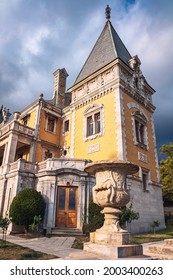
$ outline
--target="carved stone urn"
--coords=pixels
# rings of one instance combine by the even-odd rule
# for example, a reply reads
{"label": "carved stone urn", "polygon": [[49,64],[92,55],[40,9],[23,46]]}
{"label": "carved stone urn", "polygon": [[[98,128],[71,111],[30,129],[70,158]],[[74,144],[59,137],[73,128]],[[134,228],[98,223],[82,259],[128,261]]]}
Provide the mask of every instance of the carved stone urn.
{"label": "carved stone urn", "polygon": [[103,226],[95,231],[95,232],[90,234],[90,240],[95,243],[102,244],[109,244],[113,245],[120,244],[129,244],[129,236],[128,232],[120,227],[119,222],[119,216],[121,212],[120,208],[126,205],[130,201],[130,197],[129,193],[126,188],[126,176],[138,172],[139,168],[138,166],[134,164],[127,161],[98,161],[89,164],[85,167],[85,171],[90,174],[96,176],[96,184],[93,188],[93,201],[98,205],[103,207],[102,214],[103,212],[105,218]]}

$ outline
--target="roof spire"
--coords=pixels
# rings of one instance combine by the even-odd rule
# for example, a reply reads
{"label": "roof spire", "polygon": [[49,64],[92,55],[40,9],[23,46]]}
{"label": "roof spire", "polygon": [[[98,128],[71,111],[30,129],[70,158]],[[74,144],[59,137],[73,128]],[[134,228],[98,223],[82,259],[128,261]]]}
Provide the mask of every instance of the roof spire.
{"label": "roof spire", "polygon": [[111,8],[109,6],[108,4],[105,10],[106,19],[109,20],[110,20]]}

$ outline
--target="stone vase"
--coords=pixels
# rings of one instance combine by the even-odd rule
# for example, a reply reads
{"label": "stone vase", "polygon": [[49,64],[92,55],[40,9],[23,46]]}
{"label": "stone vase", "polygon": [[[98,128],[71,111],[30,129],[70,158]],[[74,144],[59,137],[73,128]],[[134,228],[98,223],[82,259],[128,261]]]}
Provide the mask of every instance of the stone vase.
{"label": "stone vase", "polygon": [[138,172],[139,168],[138,166],[129,162],[125,161],[99,161],[88,164],[85,169],[86,172],[96,177],[96,184],[93,188],[93,202],[104,208],[102,212],[104,215],[104,223],[102,227],[94,232],[90,234],[90,239],[93,243],[114,245],[121,244],[129,244],[129,233],[125,230],[120,227],[119,220],[119,216],[121,212],[120,208],[126,205],[130,200],[130,195],[126,188],[126,176]]}

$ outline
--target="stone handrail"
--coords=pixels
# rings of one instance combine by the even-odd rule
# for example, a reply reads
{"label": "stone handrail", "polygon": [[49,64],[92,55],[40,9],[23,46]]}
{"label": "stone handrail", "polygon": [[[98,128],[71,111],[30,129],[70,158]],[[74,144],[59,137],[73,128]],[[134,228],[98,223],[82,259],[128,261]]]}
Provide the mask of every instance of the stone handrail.
{"label": "stone handrail", "polygon": [[55,170],[65,168],[77,169],[83,171],[86,164],[86,163],[91,162],[84,159],[84,160],[73,159],[63,158],[50,158],[44,161],[45,162],[38,163],[38,171],[45,170]]}
{"label": "stone handrail", "polygon": [[34,133],[35,129],[28,127],[19,123],[18,121],[12,120],[13,121],[9,122],[0,128],[0,137],[4,135],[10,131],[12,130],[23,133],[26,135],[30,136],[34,136]]}
{"label": "stone handrail", "polygon": [[19,170],[34,172],[37,170],[37,165],[33,163],[26,161],[22,159],[18,159],[18,160],[12,163],[11,163],[4,165],[0,166],[0,175],[7,174],[5,173],[16,171],[21,171]]}
{"label": "stone handrail", "polygon": [[18,159],[17,161],[9,164],[9,172],[16,170],[22,170],[27,171],[25,170],[30,171],[35,171],[36,169],[36,164],[26,161],[22,159]]}

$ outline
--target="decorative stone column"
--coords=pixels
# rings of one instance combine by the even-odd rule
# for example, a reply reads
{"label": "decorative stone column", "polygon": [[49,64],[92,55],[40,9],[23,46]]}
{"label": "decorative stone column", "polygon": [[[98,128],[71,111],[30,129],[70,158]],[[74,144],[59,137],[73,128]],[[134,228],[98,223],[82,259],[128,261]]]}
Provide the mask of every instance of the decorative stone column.
{"label": "decorative stone column", "polygon": [[130,200],[130,196],[126,188],[126,176],[138,172],[139,168],[138,166],[129,162],[125,161],[99,161],[88,164],[85,168],[85,171],[90,174],[96,176],[96,184],[93,188],[93,201],[98,205],[104,207],[102,211],[105,219],[102,227],[94,232],[90,233],[90,242],[84,244],[84,250],[98,254],[106,255],[112,258],[116,258],[142,254],[142,245],[131,245],[129,238],[129,233],[125,230],[120,227],[119,220],[119,216],[121,212],[120,208],[126,205]]}

